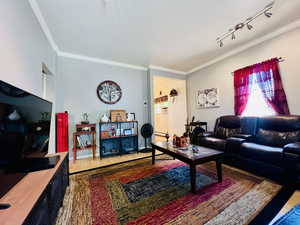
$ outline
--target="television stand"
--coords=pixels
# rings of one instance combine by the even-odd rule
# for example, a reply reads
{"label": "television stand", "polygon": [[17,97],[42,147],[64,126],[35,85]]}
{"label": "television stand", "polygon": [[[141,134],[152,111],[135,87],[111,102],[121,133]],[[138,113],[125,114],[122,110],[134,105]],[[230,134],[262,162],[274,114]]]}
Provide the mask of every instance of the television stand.
{"label": "television stand", "polygon": [[10,208],[11,205],[6,203],[0,203],[0,210],[4,210]]}
{"label": "television stand", "polygon": [[[25,174],[22,179],[7,192],[0,198],[1,207],[6,207],[8,202],[12,207],[0,211],[0,225],[48,225],[53,224],[57,217],[59,210],[62,205],[66,189],[69,184],[68,170],[69,166],[68,159],[68,152],[54,154],[60,156],[59,161],[54,168]],[[16,174],[0,174],[0,189],[1,186],[7,190],[6,185],[11,179],[15,179]],[[9,180],[3,180],[2,177],[8,177]]]}

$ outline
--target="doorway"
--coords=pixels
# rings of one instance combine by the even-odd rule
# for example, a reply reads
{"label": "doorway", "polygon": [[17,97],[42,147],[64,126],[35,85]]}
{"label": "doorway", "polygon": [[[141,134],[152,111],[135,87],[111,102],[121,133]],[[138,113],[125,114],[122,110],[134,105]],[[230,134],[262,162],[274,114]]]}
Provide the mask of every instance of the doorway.
{"label": "doorway", "polygon": [[42,67],[42,80],[43,94],[43,98],[46,100],[50,101],[52,104],[52,110],[51,121],[50,130],[49,145],[49,149],[48,153],[52,154],[56,152],[56,139],[55,141],[56,136],[56,132],[55,127],[56,127],[55,122],[56,124],[55,115],[55,96],[56,98],[55,89],[55,78],[53,74],[47,67],[43,62]]}
{"label": "doorway", "polygon": [[184,134],[185,130],[185,126],[187,118],[187,110],[186,87],[186,80],[167,77],[159,76],[153,76],[153,101],[152,101],[154,105],[153,110],[154,120],[153,122],[154,124],[155,140],[166,140],[163,135],[168,134],[172,138],[173,134],[174,135],[180,136]]}

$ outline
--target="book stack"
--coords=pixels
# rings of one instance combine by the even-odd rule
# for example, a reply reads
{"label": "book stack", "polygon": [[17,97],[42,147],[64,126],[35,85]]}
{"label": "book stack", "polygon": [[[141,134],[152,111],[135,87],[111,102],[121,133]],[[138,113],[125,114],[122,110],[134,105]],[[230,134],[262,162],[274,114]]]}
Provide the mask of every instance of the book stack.
{"label": "book stack", "polygon": [[85,134],[81,134],[83,135],[78,135],[77,137],[77,141],[80,148],[83,149],[84,149],[91,146],[92,144],[92,139],[91,135]]}

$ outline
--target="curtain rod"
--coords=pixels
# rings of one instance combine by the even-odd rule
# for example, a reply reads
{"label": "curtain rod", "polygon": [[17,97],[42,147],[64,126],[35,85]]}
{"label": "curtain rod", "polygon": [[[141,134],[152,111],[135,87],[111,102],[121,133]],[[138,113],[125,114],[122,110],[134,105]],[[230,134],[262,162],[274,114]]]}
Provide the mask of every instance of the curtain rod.
{"label": "curtain rod", "polygon": [[[285,59],[281,57],[277,57],[278,61],[280,62],[284,62],[285,60]],[[232,75],[234,75],[234,72],[231,72]]]}

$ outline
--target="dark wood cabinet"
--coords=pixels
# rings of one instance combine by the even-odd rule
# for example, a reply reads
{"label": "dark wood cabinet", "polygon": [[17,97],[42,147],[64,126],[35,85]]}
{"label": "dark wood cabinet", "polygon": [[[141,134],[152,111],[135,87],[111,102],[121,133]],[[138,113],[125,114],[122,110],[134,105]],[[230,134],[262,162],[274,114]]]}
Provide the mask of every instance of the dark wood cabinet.
{"label": "dark wood cabinet", "polygon": [[47,194],[48,193],[44,193],[40,200],[36,205],[32,211],[32,212],[28,217],[24,223],[24,225],[52,225],[50,224],[49,205],[49,200]]}
{"label": "dark wood cabinet", "polygon": [[51,225],[55,224],[59,209],[62,205],[63,200],[66,189],[69,183],[68,170],[68,157],[66,157],[58,169],[45,190],[41,197],[23,224],[26,225],[47,225],[47,224]]}
{"label": "dark wood cabinet", "polygon": [[7,225],[51,225],[55,224],[59,209],[62,205],[65,193],[69,183],[69,170],[68,153],[59,153],[56,155],[60,155],[60,159],[55,168],[28,173],[16,186],[12,188],[10,192],[1,199],[1,201],[8,203],[12,206],[9,209],[1,211],[0,216],[0,224]]}

